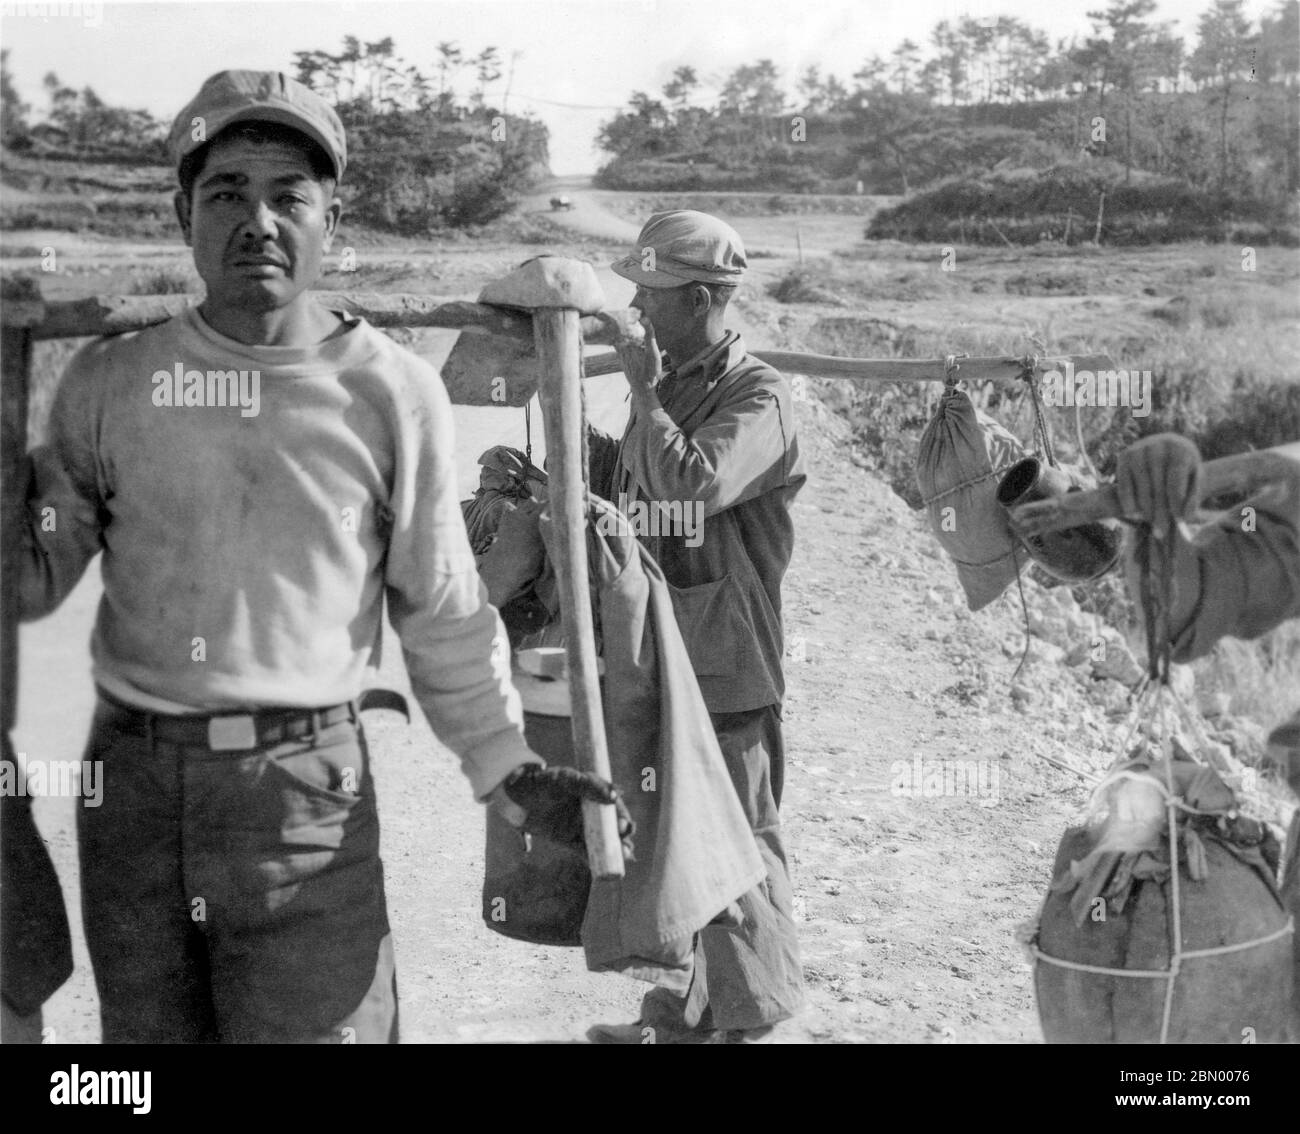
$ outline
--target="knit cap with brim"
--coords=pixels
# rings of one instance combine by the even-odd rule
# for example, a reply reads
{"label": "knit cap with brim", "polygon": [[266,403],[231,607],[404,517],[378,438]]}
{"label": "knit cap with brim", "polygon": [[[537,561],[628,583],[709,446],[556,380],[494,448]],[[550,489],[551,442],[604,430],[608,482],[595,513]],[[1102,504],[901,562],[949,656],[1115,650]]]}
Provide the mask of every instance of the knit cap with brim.
{"label": "knit cap with brim", "polygon": [[341,179],[347,163],[347,147],[344,127],[336,112],[324,99],[304,84],[281,72],[230,70],[213,74],[176,118],[169,133],[168,146],[175,167],[226,128],[238,122],[270,122],[297,130],[319,145],[330,160],[336,179]]}

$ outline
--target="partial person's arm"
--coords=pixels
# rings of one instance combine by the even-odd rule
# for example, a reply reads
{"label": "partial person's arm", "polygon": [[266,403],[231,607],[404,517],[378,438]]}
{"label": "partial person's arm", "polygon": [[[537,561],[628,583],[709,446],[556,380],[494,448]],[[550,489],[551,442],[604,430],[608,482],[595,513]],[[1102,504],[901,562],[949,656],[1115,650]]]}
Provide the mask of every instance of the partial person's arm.
{"label": "partial person's arm", "polygon": [[[1289,618],[1300,616],[1300,465],[1294,478],[1260,493],[1189,540],[1175,532],[1174,599],[1170,622],[1174,661],[1187,662],[1208,653],[1221,637],[1256,638]],[[1199,499],[1199,455],[1191,441],[1167,433],[1144,439],[1118,455],[1116,485],[1125,517],[1147,519],[1157,531],[1194,513]],[[1128,567],[1131,582],[1136,580],[1138,568],[1130,549]]]}
{"label": "partial person's arm", "polygon": [[631,392],[633,412],[621,451],[621,460],[646,498],[664,503],[700,501],[705,518],[787,483],[790,445],[793,434],[793,417],[787,385],[777,374],[774,380],[752,382],[734,393],[688,439],[664,408],[655,389],[662,374],[662,359],[652,326],[643,319],[644,339],[638,342],[626,337],[615,342]]}
{"label": "partial person's arm", "polygon": [[755,385],[727,402],[688,438],[664,409],[652,389],[637,395],[635,415],[623,445],[622,460],[648,499],[661,501],[701,501],[706,518],[786,483],[793,423],[788,404],[783,407],[780,392],[769,385]]}
{"label": "partial person's arm", "polygon": [[97,371],[102,362],[102,342],[89,344],[70,361],[60,382],[51,411],[46,440],[28,455],[29,470],[20,587],[20,616],[24,621],[39,618],[55,610],[77,584],[91,559],[102,549],[102,532],[106,521],[105,496],[107,489],[97,451],[100,394],[105,377]]}

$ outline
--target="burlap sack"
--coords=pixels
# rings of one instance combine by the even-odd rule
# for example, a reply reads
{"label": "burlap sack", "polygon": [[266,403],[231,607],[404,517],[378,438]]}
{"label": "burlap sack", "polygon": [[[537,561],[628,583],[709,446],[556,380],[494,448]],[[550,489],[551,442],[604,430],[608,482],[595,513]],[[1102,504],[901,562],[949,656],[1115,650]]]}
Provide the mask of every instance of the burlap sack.
{"label": "burlap sack", "polygon": [[1028,454],[1015,437],[992,419],[976,410],[967,394],[959,386],[945,390],[935,414],[921,438],[915,477],[929,514],[931,528],[955,564],[970,610],[979,610],[1002,594],[1029,560],[1010,531],[1005,511],[995,500],[1001,475]]}
{"label": "burlap sack", "polygon": [[[1249,949],[1200,958],[1185,958],[1175,984],[1168,1039],[1171,1043],[1286,1043],[1293,974],[1292,937],[1288,935]],[[1283,928],[1288,918],[1261,850],[1244,847],[1203,832],[1198,837],[1205,853],[1203,879],[1194,881],[1184,863],[1179,869],[1182,951],[1216,948],[1263,938]],[[1063,968],[1039,959],[1034,968],[1035,991],[1044,1038],[1049,1043],[1156,1043],[1160,1040],[1167,981],[1159,979],[1106,975]],[[1108,909],[1104,920],[1085,919],[1080,925],[1070,910],[1071,891],[1053,888],[1043,905],[1038,928],[1038,948],[1049,956],[1081,964],[1121,970],[1168,970],[1170,955],[1167,855],[1164,879],[1135,880],[1122,910]],[[1094,847],[1095,832],[1083,827],[1067,830],[1056,856],[1054,879],[1068,874],[1071,862],[1084,860]]]}

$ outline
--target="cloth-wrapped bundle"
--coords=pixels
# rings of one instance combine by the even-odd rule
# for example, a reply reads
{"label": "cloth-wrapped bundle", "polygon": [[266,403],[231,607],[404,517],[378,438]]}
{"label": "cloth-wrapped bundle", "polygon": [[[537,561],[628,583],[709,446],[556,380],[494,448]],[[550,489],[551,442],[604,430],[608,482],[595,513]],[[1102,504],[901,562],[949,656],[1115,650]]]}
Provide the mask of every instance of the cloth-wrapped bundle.
{"label": "cloth-wrapped bundle", "polygon": [[[621,791],[636,828],[635,855],[622,878],[592,880],[583,856],[537,837],[529,843],[490,811],[482,912],[488,927],[507,935],[544,944],[582,944],[589,970],[614,971],[685,993],[691,976],[696,932],[729,911],[746,892],[765,883],[766,869],[723,758],[676,621],[670,589],[662,571],[612,505],[593,496],[587,538],[601,656],[606,668],[602,696],[612,780]],[[569,718],[525,713],[525,735],[531,747],[551,763],[576,764]],[[548,522],[542,522],[543,537],[554,538]]]}
{"label": "cloth-wrapped bundle", "polygon": [[482,454],[478,463],[484,469],[480,476],[480,487],[469,500],[462,501],[461,505],[472,550],[476,557],[482,557],[490,547],[506,513],[519,503],[533,498],[538,487],[546,484],[546,474],[531,463],[523,452],[505,445],[496,445]]}
{"label": "cloth-wrapped bundle", "polygon": [[966,392],[956,385],[945,390],[934,416],[921,438],[916,473],[917,483],[928,511],[932,530],[954,562],[971,611],[982,608],[1002,594],[1029,560],[1009,528],[1006,512],[997,501],[998,483],[1005,472],[1027,455],[1025,448],[1005,428],[975,408]]}
{"label": "cloth-wrapped bundle", "polygon": [[[1235,814],[1232,794],[1210,768],[1176,760],[1177,795],[1199,813],[1178,820],[1178,904],[1181,938],[1167,1026],[1165,1012],[1173,947],[1171,933],[1173,902],[1167,824],[1160,822],[1157,837],[1136,850],[1122,849],[1113,825],[1069,828],[1058,849],[1051,887],[1040,912],[1035,942],[1035,989],[1044,1039],[1050,1043],[1159,1043],[1288,1042],[1293,960],[1293,932],[1276,883],[1279,845],[1265,824]],[[1118,827],[1141,826],[1130,815]],[[1149,786],[1161,781],[1158,764]]]}
{"label": "cloth-wrapped bundle", "polygon": [[[583,848],[566,847],[544,838],[531,838],[516,830],[492,808],[488,808],[482,912],[484,922],[499,933],[516,939],[545,945],[574,946],[581,945],[581,931],[591,887],[591,876]],[[553,766],[577,767],[569,717],[525,713],[525,737],[530,748]]]}

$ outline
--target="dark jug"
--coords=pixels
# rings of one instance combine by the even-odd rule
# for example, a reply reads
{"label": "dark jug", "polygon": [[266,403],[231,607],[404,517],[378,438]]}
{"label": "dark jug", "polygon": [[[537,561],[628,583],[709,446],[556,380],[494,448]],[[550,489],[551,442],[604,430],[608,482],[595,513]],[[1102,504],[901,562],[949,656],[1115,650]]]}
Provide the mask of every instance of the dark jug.
{"label": "dark jug", "polygon": [[[1094,521],[1064,530],[1020,538],[1032,558],[1052,577],[1068,583],[1081,583],[1094,580],[1114,567],[1120,555],[1122,537],[1119,528],[1112,524]],[[1036,457],[1026,457],[1009,468],[1000,481],[996,498],[1005,509],[1082,490],[1062,470],[1045,464]]]}

